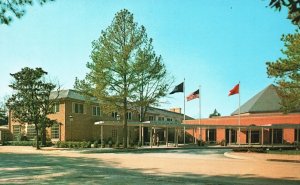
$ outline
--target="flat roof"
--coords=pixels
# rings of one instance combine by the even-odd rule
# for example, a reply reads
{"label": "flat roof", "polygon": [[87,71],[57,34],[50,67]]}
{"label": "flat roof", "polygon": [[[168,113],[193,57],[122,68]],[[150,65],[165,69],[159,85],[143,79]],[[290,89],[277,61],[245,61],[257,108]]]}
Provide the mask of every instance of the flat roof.
{"label": "flat roof", "polygon": [[[218,125],[200,124],[186,124],[175,121],[154,121],[138,122],[134,122],[128,121],[128,123],[127,123],[129,127],[136,126],[150,127],[173,128],[184,128],[188,129],[199,128],[250,128],[254,129],[261,128],[300,128],[300,124],[288,124],[290,123],[282,124],[277,124],[257,125],[228,125],[222,124]],[[123,125],[122,121],[98,121],[94,123],[94,125],[111,126],[123,126]]]}

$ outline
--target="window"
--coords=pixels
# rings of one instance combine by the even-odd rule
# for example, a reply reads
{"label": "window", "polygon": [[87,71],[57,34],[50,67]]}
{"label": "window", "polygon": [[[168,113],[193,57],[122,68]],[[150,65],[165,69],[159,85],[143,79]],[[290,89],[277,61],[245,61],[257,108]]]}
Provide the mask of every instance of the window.
{"label": "window", "polygon": [[84,112],[84,105],[79,103],[74,103],[73,106],[73,113],[79,113],[83,114]]}
{"label": "window", "polygon": [[154,116],[149,116],[149,121],[153,121],[154,120]]}
{"label": "window", "polygon": [[164,121],[164,117],[158,117],[158,121]]}
{"label": "window", "polygon": [[52,111],[54,113],[59,112],[59,105],[61,105],[57,102],[53,104]]}
{"label": "window", "polygon": [[51,128],[51,138],[56,139],[60,138],[59,137],[59,124],[53,124]]}
{"label": "window", "polygon": [[132,120],[132,113],[131,112],[127,112],[126,118],[128,119],[126,120]]}
{"label": "window", "polygon": [[294,132],[294,140],[295,142],[299,141],[300,137],[299,138],[300,129],[295,129]]}
{"label": "window", "polygon": [[172,121],[172,118],[167,118],[167,121]]}
{"label": "window", "polygon": [[31,124],[32,125],[27,125],[27,135],[26,133],[27,138],[32,139],[36,136],[35,125]]}
{"label": "window", "polygon": [[113,128],[112,131],[112,138],[115,139],[117,138],[117,129]]}
{"label": "window", "polygon": [[117,118],[118,116],[118,112],[112,112],[112,116],[113,118]]}
{"label": "window", "polygon": [[209,142],[216,142],[216,129],[206,129],[206,141]]}
{"label": "window", "polygon": [[20,125],[13,125],[13,134],[15,135],[20,134],[20,127],[21,129]]}
{"label": "window", "polygon": [[13,135],[14,139],[18,139],[19,135],[20,137],[21,130],[21,126],[19,125],[13,125]]}
{"label": "window", "polygon": [[93,106],[92,111],[93,111],[92,114],[94,116],[100,116],[101,115],[100,112],[100,107],[98,106]]}

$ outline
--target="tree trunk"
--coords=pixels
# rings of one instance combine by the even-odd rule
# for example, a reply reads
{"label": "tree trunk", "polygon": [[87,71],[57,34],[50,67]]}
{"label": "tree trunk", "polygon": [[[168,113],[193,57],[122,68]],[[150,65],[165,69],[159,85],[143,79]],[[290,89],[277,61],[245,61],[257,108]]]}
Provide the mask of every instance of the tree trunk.
{"label": "tree trunk", "polygon": [[127,138],[128,134],[127,129],[128,131],[127,124],[127,98],[124,98],[124,102],[122,103],[124,103],[123,114],[123,148],[127,148]]}
{"label": "tree trunk", "polygon": [[45,126],[42,126],[42,133],[41,134],[42,138],[41,136],[42,146],[46,146],[46,130]]}
{"label": "tree trunk", "polygon": [[36,149],[39,150],[40,149],[39,142],[39,137],[37,124],[35,124],[36,136]]}

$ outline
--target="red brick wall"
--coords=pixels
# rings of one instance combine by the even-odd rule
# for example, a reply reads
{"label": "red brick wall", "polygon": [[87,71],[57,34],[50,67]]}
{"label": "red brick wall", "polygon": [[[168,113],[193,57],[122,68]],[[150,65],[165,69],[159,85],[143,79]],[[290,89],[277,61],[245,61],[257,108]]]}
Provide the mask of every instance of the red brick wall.
{"label": "red brick wall", "polygon": [[295,129],[283,129],[283,138],[284,142],[293,143],[295,141],[294,138],[294,133]]}
{"label": "red brick wall", "polygon": [[216,139],[217,143],[222,142],[220,141],[225,140],[225,133],[226,135],[225,129],[221,128],[222,129],[217,129],[216,134],[217,134]]}

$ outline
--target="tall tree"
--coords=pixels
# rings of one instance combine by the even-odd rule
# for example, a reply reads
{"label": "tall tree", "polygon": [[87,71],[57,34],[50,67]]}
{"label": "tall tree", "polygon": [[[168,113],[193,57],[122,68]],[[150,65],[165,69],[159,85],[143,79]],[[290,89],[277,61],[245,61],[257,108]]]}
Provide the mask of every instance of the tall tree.
{"label": "tall tree", "polygon": [[[34,0],[0,0],[0,23],[3,24],[9,25],[13,19],[13,17],[21,18],[25,13],[26,12],[25,10],[26,6],[32,6],[34,2]],[[55,1],[53,0],[37,0],[35,1],[41,5],[46,4],[44,3],[51,1]]]}
{"label": "tall tree", "polygon": [[137,88],[136,95],[138,98],[135,104],[141,110],[137,110],[140,112],[140,121],[145,121],[145,115],[149,106],[155,106],[159,104],[160,98],[166,96],[167,92],[169,88],[172,83],[172,79],[168,76],[166,68],[162,61],[162,56],[157,56],[153,48],[151,37],[143,47],[138,50],[134,67],[138,83],[136,84]]}
{"label": "tall tree", "polygon": [[8,124],[8,113],[7,106],[5,104],[6,100],[7,102],[8,97],[4,97],[4,100],[0,102],[0,125],[4,124]]}
{"label": "tall tree", "polygon": [[32,124],[35,126],[36,136],[36,146],[39,150],[39,132],[45,128],[45,124],[49,124],[51,121],[46,117],[50,110],[44,111],[45,104],[48,104],[50,92],[56,87],[54,84],[45,82],[44,77],[47,73],[41,68],[32,69],[25,66],[21,71],[14,74],[9,74],[14,78],[14,82],[9,85],[15,92],[7,101],[7,106],[12,112],[12,119],[23,124]]}
{"label": "tall tree", "polygon": [[[126,117],[128,110],[135,106],[146,106],[157,101],[158,98],[164,95],[167,87],[165,78],[166,74],[165,66],[161,63],[161,57],[157,57],[153,51],[152,44],[152,40],[148,40],[144,26],[140,26],[134,21],[133,14],[125,9],[116,13],[111,25],[104,31],[102,31],[100,38],[94,41],[91,56],[92,61],[86,64],[90,71],[86,76],[84,80],[75,79],[75,88],[87,95],[92,96],[105,103],[106,108],[110,110],[114,109],[121,110],[121,118],[123,122],[123,146],[127,149],[127,121]],[[156,94],[149,96],[150,90]],[[152,78],[149,81],[146,77]],[[152,82],[151,80],[156,80],[156,82]],[[146,84],[148,82],[148,88]]]}
{"label": "tall tree", "polygon": [[282,99],[281,103],[285,112],[288,112],[296,110],[300,108],[300,34],[297,30],[297,32],[293,34],[283,35],[281,39],[284,42],[285,48],[282,52],[285,57],[277,59],[275,62],[267,62],[267,73],[269,77],[275,78],[275,82],[278,86],[278,92]]}
{"label": "tall tree", "polygon": [[288,17],[292,22],[292,23],[296,25],[300,28],[300,0],[270,0],[269,6],[272,8],[276,8],[275,9],[280,11],[282,8],[283,7],[287,7],[288,9]]}

